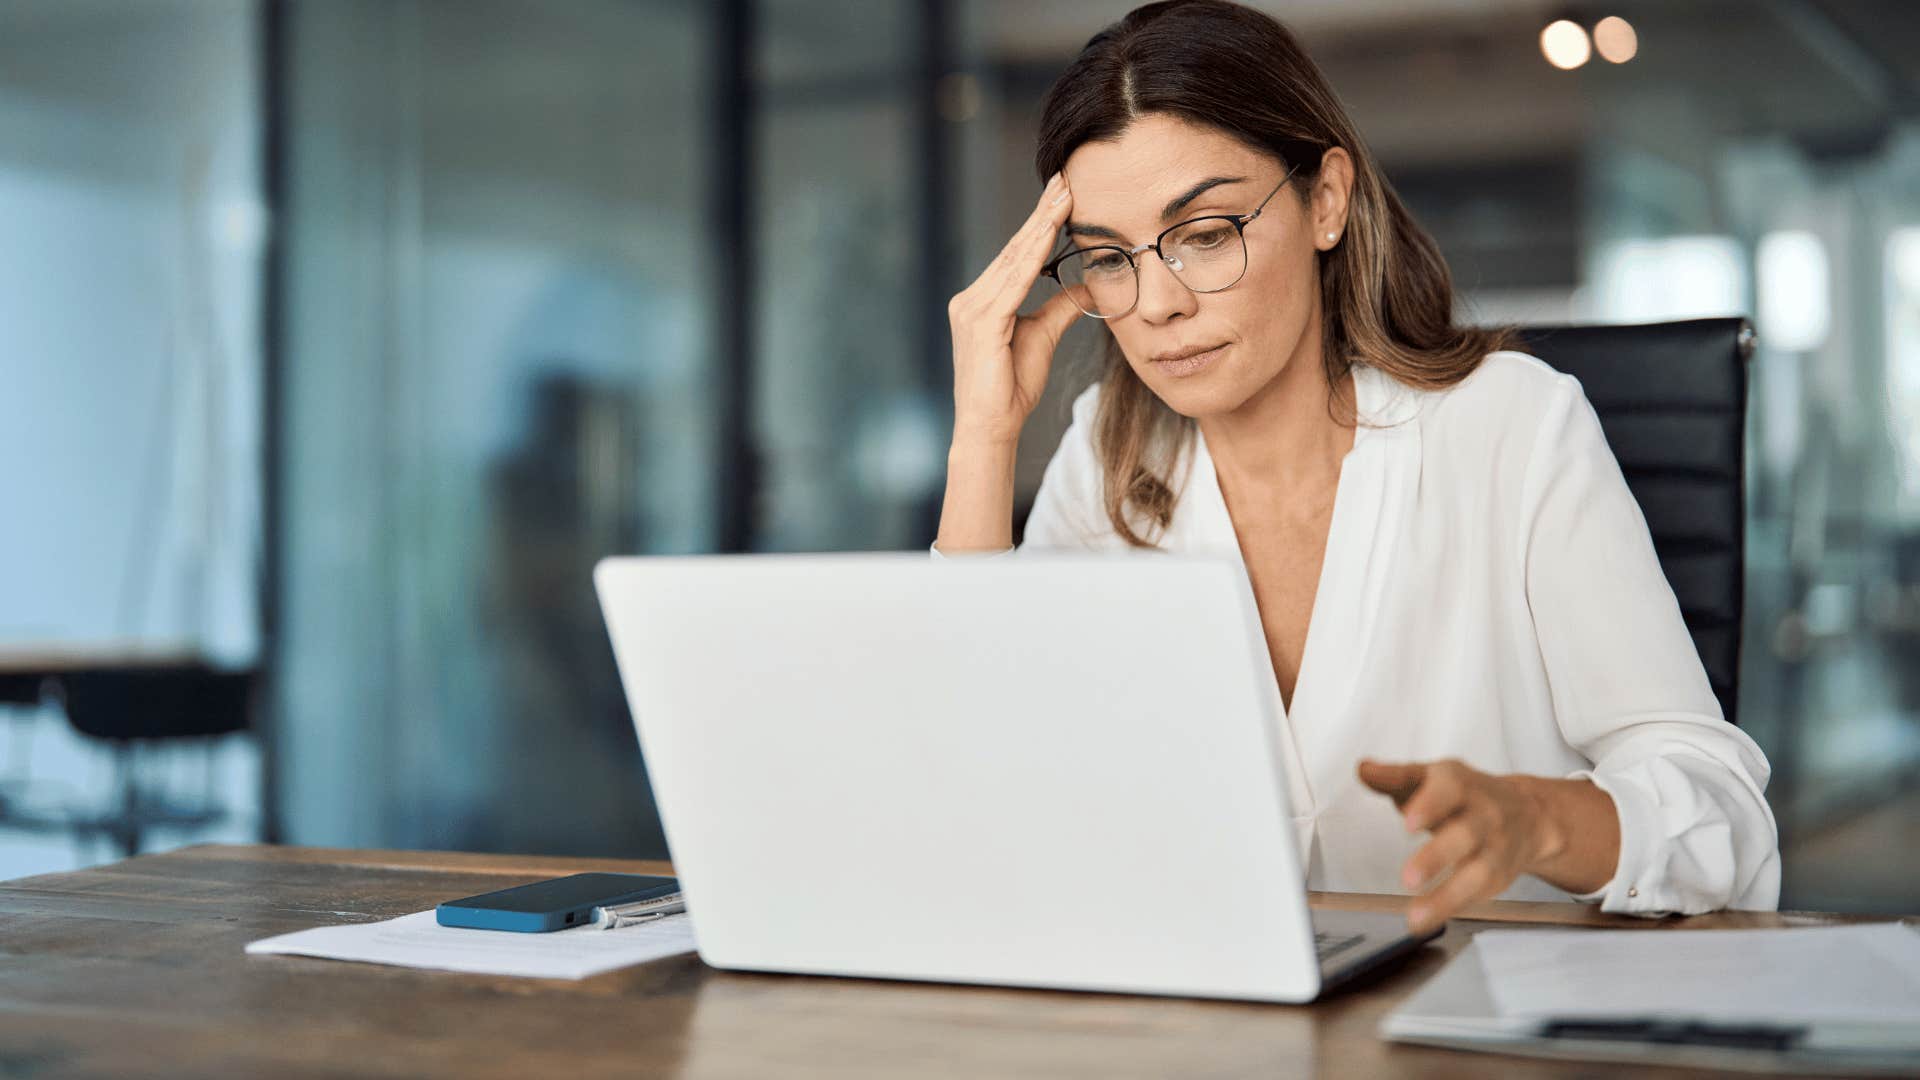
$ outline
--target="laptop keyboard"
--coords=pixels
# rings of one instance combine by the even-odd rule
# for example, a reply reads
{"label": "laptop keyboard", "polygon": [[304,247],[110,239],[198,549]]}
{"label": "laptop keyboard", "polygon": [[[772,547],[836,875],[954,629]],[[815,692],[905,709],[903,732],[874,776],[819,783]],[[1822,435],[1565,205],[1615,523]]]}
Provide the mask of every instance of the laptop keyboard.
{"label": "laptop keyboard", "polygon": [[1341,935],[1315,931],[1316,957],[1323,964],[1330,959],[1365,940],[1365,934]]}

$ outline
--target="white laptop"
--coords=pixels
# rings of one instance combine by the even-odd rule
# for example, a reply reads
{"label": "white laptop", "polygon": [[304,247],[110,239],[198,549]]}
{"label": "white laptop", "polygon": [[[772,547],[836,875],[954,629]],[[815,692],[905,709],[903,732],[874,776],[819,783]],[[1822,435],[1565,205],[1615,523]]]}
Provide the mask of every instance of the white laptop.
{"label": "white laptop", "polygon": [[1399,915],[1309,911],[1263,681],[1272,679],[1243,573],[1233,563],[1168,557],[1042,556],[933,560],[924,554],[614,558],[596,567],[598,592],[703,960],[719,968],[1292,1002],[1305,1001],[1417,948]]}

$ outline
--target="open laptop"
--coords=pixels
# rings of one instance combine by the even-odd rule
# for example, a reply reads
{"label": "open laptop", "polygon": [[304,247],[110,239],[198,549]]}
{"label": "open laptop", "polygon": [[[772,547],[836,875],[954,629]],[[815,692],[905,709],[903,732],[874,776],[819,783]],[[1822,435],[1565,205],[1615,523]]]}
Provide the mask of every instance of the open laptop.
{"label": "open laptop", "polygon": [[1168,557],[1056,556],[944,560],[909,554],[613,558],[596,567],[597,589],[703,960],[720,968],[1291,1002],[1302,1002],[1418,948],[1399,915],[1309,911],[1269,714],[1265,653],[1244,575],[1233,563]]}

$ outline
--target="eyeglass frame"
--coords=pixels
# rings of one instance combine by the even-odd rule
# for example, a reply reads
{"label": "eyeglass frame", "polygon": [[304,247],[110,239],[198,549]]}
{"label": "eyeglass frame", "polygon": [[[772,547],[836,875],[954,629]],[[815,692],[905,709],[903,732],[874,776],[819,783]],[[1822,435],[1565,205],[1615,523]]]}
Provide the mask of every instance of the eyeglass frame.
{"label": "eyeglass frame", "polygon": [[1296,163],[1252,212],[1244,215],[1202,215],[1179,222],[1161,231],[1153,242],[1142,244],[1130,249],[1117,244],[1102,244],[1062,251],[1042,267],[1041,274],[1052,279],[1066,292],[1068,286],[1059,278],[1058,267],[1069,258],[1100,250],[1117,250],[1127,259],[1135,277],[1135,299],[1130,307],[1113,315],[1100,315],[1080,309],[1089,317],[1105,320],[1123,317],[1137,308],[1140,295],[1140,267],[1134,256],[1151,249],[1164,264],[1167,258],[1160,246],[1168,234],[1197,223],[1212,220],[1225,220],[1233,224],[1243,249],[1243,268],[1232,282],[1214,289],[1196,289],[1189,285],[1169,265],[1169,271],[1191,292],[1207,294],[1225,291],[1242,281],[1252,258],[1244,237],[1245,228],[1260,217],[1265,207],[1291,179],[1300,166]]}

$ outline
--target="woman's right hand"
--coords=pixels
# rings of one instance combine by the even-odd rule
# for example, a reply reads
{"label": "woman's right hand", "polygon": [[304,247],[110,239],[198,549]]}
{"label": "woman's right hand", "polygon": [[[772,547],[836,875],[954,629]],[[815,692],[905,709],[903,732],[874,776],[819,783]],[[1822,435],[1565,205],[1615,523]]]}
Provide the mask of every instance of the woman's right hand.
{"label": "woman's right hand", "polygon": [[979,441],[1012,446],[1044,390],[1054,354],[1063,333],[1082,312],[1064,292],[1053,295],[1032,315],[1019,315],[1019,308],[1034,284],[1073,205],[1063,175],[1057,173],[1049,182],[1032,214],[980,276],[949,302],[955,384],[955,442]]}

